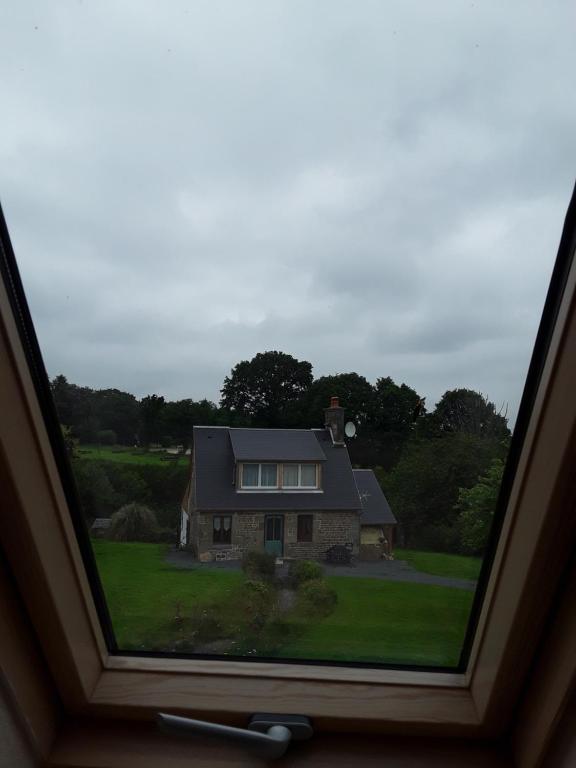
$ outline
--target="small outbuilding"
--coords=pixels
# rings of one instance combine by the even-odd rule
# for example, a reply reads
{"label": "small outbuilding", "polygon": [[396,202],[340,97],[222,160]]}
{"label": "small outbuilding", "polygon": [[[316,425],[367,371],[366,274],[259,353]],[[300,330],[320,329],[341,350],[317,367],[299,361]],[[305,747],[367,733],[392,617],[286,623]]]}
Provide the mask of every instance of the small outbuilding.
{"label": "small outbuilding", "polygon": [[360,518],[360,539],[359,556],[361,560],[368,560],[389,559],[393,556],[394,534],[397,521],[372,469],[354,469],[353,472],[362,506]]}

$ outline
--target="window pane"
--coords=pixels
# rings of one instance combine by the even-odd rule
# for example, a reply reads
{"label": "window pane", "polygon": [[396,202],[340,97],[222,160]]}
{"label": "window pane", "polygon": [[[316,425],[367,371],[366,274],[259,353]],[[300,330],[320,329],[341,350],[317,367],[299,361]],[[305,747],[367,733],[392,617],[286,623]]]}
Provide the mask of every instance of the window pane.
{"label": "window pane", "polygon": [[286,487],[290,486],[297,487],[298,485],[298,464],[283,464],[283,485]]}
{"label": "window pane", "polygon": [[277,484],[277,464],[263,464],[261,467],[261,485],[264,487],[275,487]]}
{"label": "window pane", "polygon": [[298,527],[297,534],[298,542],[312,542],[313,526],[313,515],[298,515]]}
{"label": "window pane", "polygon": [[242,471],[242,485],[246,487],[258,486],[259,482],[259,464],[243,464]]}
{"label": "window pane", "polygon": [[[496,504],[573,179],[572,137],[576,111],[571,94],[576,61],[570,3],[461,4],[451,13],[427,3],[338,3],[338,12],[326,14],[326,3],[259,3],[190,3],[182,13],[170,4],[123,4],[115,16],[95,2],[62,14],[56,4],[20,0],[0,27],[0,49],[11,73],[2,88],[10,119],[0,120],[2,199],[60,425],[51,438],[65,443],[80,505],[73,513],[88,530],[119,649],[400,665],[455,668],[465,661],[484,587],[479,580],[491,533],[503,523]],[[284,557],[316,584],[305,588],[286,583]],[[180,605],[183,623],[171,621]]]}
{"label": "window pane", "polygon": [[316,487],[316,465],[312,464],[301,464],[301,485],[307,487]]}

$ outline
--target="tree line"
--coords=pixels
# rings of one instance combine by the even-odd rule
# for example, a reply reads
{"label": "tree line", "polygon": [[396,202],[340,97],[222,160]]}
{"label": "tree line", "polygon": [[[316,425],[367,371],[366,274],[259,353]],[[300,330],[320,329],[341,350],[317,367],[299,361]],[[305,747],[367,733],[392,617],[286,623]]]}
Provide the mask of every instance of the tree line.
{"label": "tree line", "polygon": [[323,412],[333,394],[339,397],[347,418],[356,424],[358,435],[347,443],[353,465],[374,468],[400,524],[401,544],[445,551],[477,552],[482,549],[490,519],[490,501],[497,493],[510,438],[506,417],[483,394],[464,388],[447,390],[431,412],[426,409],[425,398],[405,383],[398,384],[389,377],[379,377],[373,385],[356,371],[314,378],[311,364],[279,351],[268,351],[235,365],[223,383],[219,405],[207,400],[184,399],[170,402],[157,393],[138,399],[131,394],[115,389],[96,390],[71,384],[61,374],[50,383],[59,418],[74,438],[85,443],[116,443],[147,446],[153,443],[190,445],[193,425],[306,428],[323,426]]}

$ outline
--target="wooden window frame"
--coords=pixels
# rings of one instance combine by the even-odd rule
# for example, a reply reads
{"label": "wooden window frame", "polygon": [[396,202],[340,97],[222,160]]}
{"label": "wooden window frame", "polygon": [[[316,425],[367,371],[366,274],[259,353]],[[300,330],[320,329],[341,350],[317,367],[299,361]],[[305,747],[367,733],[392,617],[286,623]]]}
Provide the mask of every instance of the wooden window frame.
{"label": "wooden window frame", "polygon": [[[536,652],[540,647],[540,669],[551,669],[547,646],[557,652],[566,637],[544,632],[572,555],[575,541],[573,516],[576,509],[573,474],[576,458],[576,270],[571,261],[516,468],[466,671],[461,674],[319,665],[141,657],[109,654],[95,605],[38,394],[14,315],[19,309],[0,283],[0,388],[4,413],[0,423],[1,545],[67,716],[82,716],[96,723],[107,717],[149,721],[159,709],[236,723],[244,722],[247,714],[257,711],[287,711],[311,715],[319,731],[375,732],[445,737],[499,738],[510,728]],[[533,767],[542,756],[551,731],[531,697],[526,706],[529,733],[517,731],[521,745],[522,766]],[[574,660],[564,648],[562,675],[541,673],[532,686],[545,701],[562,702],[576,677]],[[24,705],[34,737],[42,743],[42,726],[31,701]],[[561,240],[572,256],[574,248],[574,206],[570,225]],[[576,638],[571,615],[561,625],[571,641]],[[34,687],[26,680],[16,684],[17,694]],[[16,658],[23,650],[14,642],[10,652]],[[3,655],[4,673],[15,677]]]}
{"label": "wooden window frame", "polygon": [[[309,543],[313,542],[313,513],[303,513],[297,515],[297,543]],[[301,538],[300,533],[300,523],[303,518],[306,518],[310,520],[310,527],[309,538]]]}

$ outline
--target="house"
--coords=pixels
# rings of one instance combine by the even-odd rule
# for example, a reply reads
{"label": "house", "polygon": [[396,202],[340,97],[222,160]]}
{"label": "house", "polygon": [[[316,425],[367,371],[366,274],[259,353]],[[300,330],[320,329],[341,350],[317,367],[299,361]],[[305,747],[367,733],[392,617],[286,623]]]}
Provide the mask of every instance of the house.
{"label": "house", "polygon": [[395,520],[372,470],[353,471],[344,437],[344,410],[334,396],[325,412],[325,427],[321,429],[255,429],[220,427],[194,427],[190,482],[183,502],[181,516],[180,546],[190,548],[201,561],[240,559],[245,551],[261,550],[287,558],[324,558],[328,549],[336,545],[349,547],[354,555],[366,554],[371,559],[391,554]]}

